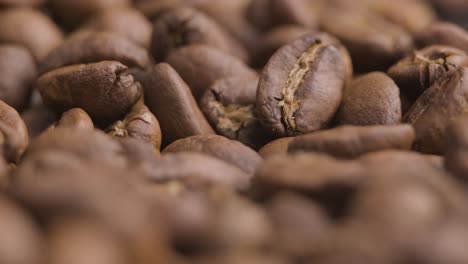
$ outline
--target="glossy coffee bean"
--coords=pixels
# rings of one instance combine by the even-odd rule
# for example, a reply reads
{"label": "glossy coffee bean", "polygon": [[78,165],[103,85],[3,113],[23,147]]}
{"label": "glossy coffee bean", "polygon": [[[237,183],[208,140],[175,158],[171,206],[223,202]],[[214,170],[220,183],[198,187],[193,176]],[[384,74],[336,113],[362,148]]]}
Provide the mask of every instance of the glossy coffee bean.
{"label": "glossy coffee bean", "polygon": [[342,102],[337,116],[337,120],[340,124],[357,125],[363,126],[370,125],[394,125],[401,122],[402,114],[399,88],[391,78],[384,73],[380,72],[373,72],[359,77],[354,80],[344,89]]}
{"label": "glossy coffee bean", "polygon": [[185,138],[174,142],[164,149],[163,154],[168,153],[191,152],[197,152],[212,156],[225,161],[240,168],[248,174],[253,175],[262,162],[262,158],[253,150],[234,140],[230,140],[224,137],[216,135],[200,135]]}
{"label": "glossy coffee bean", "polygon": [[396,125],[394,126],[370,126],[362,127],[344,126],[329,130],[321,131],[297,137],[290,142],[288,150],[290,153],[303,152],[320,152],[331,155],[337,158],[352,159],[356,158],[366,153],[371,152],[389,149],[394,149],[411,150],[415,134],[414,129],[409,125]]}
{"label": "glossy coffee bean", "polygon": [[176,140],[195,135],[215,134],[213,130],[199,108],[189,88],[176,71],[168,64],[162,63],[153,67],[147,72],[144,84],[146,102],[151,112],[155,114],[160,123],[161,127],[164,145],[169,144]]}
{"label": "glossy coffee bean", "polygon": [[142,93],[142,87],[128,72],[128,67],[118,62],[107,61],[97,63],[73,65],[57,69],[42,75],[37,82],[36,86],[41,94],[45,104],[60,113],[75,107],[79,107],[86,111],[97,124],[108,124],[115,121],[123,116],[140,97]]}
{"label": "glossy coffee bean", "polygon": [[129,67],[135,67],[144,68],[150,61],[148,52],[131,41],[124,37],[114,33],[107,32],[81,31],[69,37],[62,45],[51,52],[43,61],[40,66],[41,73],[45,73],[69,65],[85,63],[95,63],[103,61],[117,61]]}
{"label": "glossy coffee bean", "polygon": [[257,96],[257,111],[260,120],[265,129],[270,133],[280,136],[297,135],[312,132],[327,127],[337,110],[341,100],[342,92],[345,81],[345,64],[340,52],[337,47],[318,36],[306,35],[285,46],[276,52],[263,70],[260,78]]}
{"label": "glossy coffee bean", "polygon": [[389,76],[395,81],[407,98],[413,102],[426,90],[438,80],[445,77],[455,70],[461,67],[468,66],[468,56],[464,51],[448,46],[434,45],[415,52],[412,56],[407,57],[391,67],[388,71]]}
{"label": "glossy coffee bean", "polygon": [[405,116],[404,121],[413,125],[416,131],[416,138],[414,148],[424,153],[441,154],[444,152],[446,144],[445,144],[447,125],[454,119],[467,113],[466,100],[465,94],[468,88],[466,81],[468,77],[468,68],[460,68],[448,76],[439,80],[434,84],[422,95],[418,99]]}
{"label": "glossy coffee bean", "polygon": [[164,61],[171,51],[181,47],[197,44],[203,44],[212,46],[226,53],[239,58],[244,61],[248,61],[248,55],[245,49],[215,21],[203,13],[191,8],[185,7],[180,7],[164,13],[161,17],[156,20],[153,27],[151,50],[155,60],[159,62]]}

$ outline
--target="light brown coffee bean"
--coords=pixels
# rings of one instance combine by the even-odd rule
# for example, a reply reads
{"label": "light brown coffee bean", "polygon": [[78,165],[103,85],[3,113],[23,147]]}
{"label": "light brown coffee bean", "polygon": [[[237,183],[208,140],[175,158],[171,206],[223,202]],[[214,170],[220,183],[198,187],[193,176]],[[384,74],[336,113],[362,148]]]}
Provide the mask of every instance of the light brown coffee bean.
{"label": "light brown coffee bean", "polygon": [[13,108],[2,101],[0,101],[0,145],[2,150],[2,154],[8,162],[18,163],[29,144],[29,138],[27,129],[25,124],[18,112]]}
{"label": "light brown coffee bean", "polygon": [[294,141],[294,137],[285,137],[287,138],[282,138],[272,141],[261,148],[259,151],[260,156],[265,159],[269,158],[275,155],[285,155],[287,152],[289,144],[293,139]]}
{"label": "light brown coffee bean", "polygon": [[91,119],[87,113],[83,110],[80,108],[73,108],[63,113],[61,117],[52,127],[52,128],[63,127],[68,127],[78,129],[92,130],[94,129],[94,125]]}

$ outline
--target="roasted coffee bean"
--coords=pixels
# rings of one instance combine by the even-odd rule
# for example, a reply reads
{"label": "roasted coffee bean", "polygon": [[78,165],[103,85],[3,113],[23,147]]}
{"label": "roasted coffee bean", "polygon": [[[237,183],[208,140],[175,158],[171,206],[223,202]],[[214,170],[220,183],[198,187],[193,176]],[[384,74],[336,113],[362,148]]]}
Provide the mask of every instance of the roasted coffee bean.
{"label": "roasted coffee bean", "polygon": [[37,68],[34,59],[27,49],[20,46],[3,44],[0,47],[0,99],[19,111],[25,109],[28,104],[32,86],[37,76]]}
{"label": "roasted coffee bean", "polygon": [[446,140],[445,163],[445,167],[453,174],[460,179],[467,180],[468,166],[468,158],[466,150],[468,147],[468,120],[466,116],[458,118],[454,121],[448,126],[446,136]]}
{"label": "roasted coffee bean", "polygon": [[2,26],[0,29],[0,42],[12,43],[26,47],[33,55],[37,62],[42,61],[48,54],[50,52],[61,44],[63,40],[63,36],[57,25],[48,17],[36,10],[28,8],[11,8],[13,9],[0,10],[0,23]]}
{"label": "roasted coffee bean", "polygon": [[0,138],[1,136],[0,145],[2,150],[2,154],[8,162],[18,163],[24,152],[28,146],[29,142],[29,138],[27,129],[25,124],[18,112],[13,108],[2,101],[0,101]]}
{"label": "roasted coffee bean", "polygon": [[47,232],[48,259],[48,263],[53,264],[59,264],[64,262],[77,264],[84,263],[121,264],[127,264],[131,263],[129,253],[121,241],[115,238],[115,235],[110,232],[107,228],[90,220],[64,219],[52,225]]}
{"label": "roasted coffee bean", "polygon": [[340,161],[327,155],[314,153],[301,153],[293,155],[279,155],[273,156],[265,161],[263,165],[257,170],[256,179],[259,185],[259,188],[263,188],[275,190],[290,190],[313,194],[325,191],[328,192],[342,193],[344,189],[351,189],[356,187],[364,178],[363,171],[363,167],[358,163],[350,161]]}
{"label": "roasted coffee bean", "polygon": [[260,40],[259,49],[258,53],[254,59],[254,64],[257,66],[262,66],[266,64],[271,56],[279,49],[285,45],[301,37],[306,34],[308,34],[312,31],[306,27],[295,25],[283,25],[274,28],[270,30],[263,34]]}
{"label": "roasted coffee bean", "polygon": [[191,152],[196,152],[206,154],[218,158],[238,167],[250,175],[253,175],[262,162],[262,158],[253,150],[234,140],[230,140],[224,137],[216,135],[199,135],[178,140],[169,145],[163,150],[163,154],[168,153]]}
{"label": "roasted coffee bean", "polygon": [[165,63],[161,63],[153,67],[148,71],[144,82],[145,96],[147,104],[152,113],[154,113],[160,122],[164,145],[169,144],[176,140],[195,135],[214,134],[213,130],[201,112],[188,86],[171,66]]}
{"label": "roasted coffee bean", "polygon": [[87,29],[91,30],[112,32],[128,38],[130,40],[145,48],[149,48],[151,39],[152,29],[151,23],[136,9],[126,8],[113,8],[99,13],[89,19],[80,29]]}
{"label": "roasted coffee bean", "polygon": [[435,83],[422,95],[418,99],[405,116],[404,121],[413,125],[416,131],[416,136],[414,148],[424,153],[435,154],[442,154],[445,149],[445,142],[447,125],[453,120],[462,115],[468,113],[468,109],[466,106],[466,98],[465,94],[468,90],[468,84],[466,81],[468,77],[468,68],[460,68],[448,76],[439,80]]}
{"label": "roasted coffee bean", "polygon": [[34,222],[25,211],[11,201],[3,197],[0,199],[0,224],[2,227],[2,232],[4,235],[0,236],[0,263],[44,263],[45,259],[45,253],[42,238],[39,229]]}
{"label": "roasted coffee bean", "polygon": [[436,45],[434,46],[430,46],[418,51],[415,51],[413,55],[402,60],[390,68],[388,71],[389,76],[395,81],[401,90],[412,103],[426,90],[438,80],[447,76],[448,74],[461,67],[468,66],[468,56],[464,51],[447,46]]}
{"label": "roasted coffee bean", "polygon": [[239,58],[244,61],[248,61],[248,55],[245,49],[240,44],[212,19],[204,14],[194,9],[186,7],[180,7],[164,13],[161,17],[156,20],[153,27],[153,31],[151,48],[154,59],[159,62],[164,61],[170,52],[178,48],[195,44],[203,44],[212,46],[226,53]]}
{"label": "roasted coffee bean", "polygon": [[30,159],[42,156],[42,153],[48,152],[65,153],[76,157],[84,161],[90,161],[96,164],[100,164],[104,167],[109,164],[111,164],[116,168],[120,168],[126,165],[123,155],[122,147],[110,137],[103,133],[97,130],[76,129],[75,127],[58,127],[42,134],[30,145],[25,156]]}
{"label": "roasted coffee bean", "polygon": [[247,50],[250,56],[250,57],[255,56],[257,51],[258,41],[260,37],[260,32],[252,25],[248,21],[245,14],[249,4],[250,4],[250,0],[246,0],[232,1],[228,0],[210,1],[202,1],[197,6],[197,8],[207,14],[213,19],[242,44]]}
{"label": "roasted coffee bean", "polygon": [[245,76],[249,75],[257,75],[254,71],[250,69],[239,59],[222,52],[213,47],[205,45],[191,45],[174,51],[169,55],[167,61],[180,75],[190,87],[195,98],[198,101],[205,91],[217,80],[226,77],[237,75]]}
{"label": "roasted coffee bean", "polygon": [[208,184],[220,184],[224,186],[238,190],[244,190],[249,187],[251,176],[239,168],[224,161],[214,157],[199,153],[189,152],[182,152],[178,153],[168,153],[161,156],[161,158],[156,161],[153,168],[148,176],[148,179],[156,183],[162,183],[174,181],[190,182],[197,181],[205,182]]}
{"label": "roasted coffee bean", "polygon": [[82,0],[78,1],[72,0],[50,0],[49,5],[51,9],[54,14],[66,27],[71,28],[75,27],[86,21],[89,18],[96,14],[109,9],[109,8],[113,8],[124,7],[129,6],[131,0]]}
{"label": "roasted coffee bean", "polygon": [[294,0],[252,0],[247,12],[247,16],[250,22],[258,28],[262,30],[269,29],[277,25],[288,24],[294,24],[308,27],[309,28],[317,28],[319,24],[319,20],[322,3],[322,1]]}
{"label": "roasted coffee bean", "polygon": [[284,138],[281,138],[273,141],[269,143],[262,147],[259,151],[260,156],[264,158],[265,159],[269,158],[275,155],[284,155],[287,153],[289,144],[294,138],[295,137],[288,137]]}
{"label": "roasted coffee bean", "polygon": [[258,83],[258,77],[250,76],[236,76],[224,78],[217,81],[205,92],[200,101],[200,108],[208,120],[216,130],[220,134],[228,138],[237,140],[255,149],[257,149],[268,142],[268,137],[264,132],[256,116],[255,111],[256,95]]}
{"label": "roasted coffee bean", "polygon": [[312,132],[327,127],[337,110],[341,100],[343,87],[345,82],[345,64],[340,52],[334,45],[319,36],[306,35],[301,38],[278,50],[263,70],[260,78],[257,95],[257,110],[261,123],[268,132],[280,136],[297,135]]}
{"label": "roasted coffee bean", "polygon": [[140,83],[136,82],[128,72],[128,67],[118,62],[107,61],[97,63],[74,65],[57,69],[42,75],[37,82],[37,88],[40,92],[46,105],[58,112],[63,112],[72,108],[79,107],[86,111],[97,124],[108,124],[122,117],[140,97],[142,94],[142,88]]}
{"label": "roasted coffee bean", "polygon": [[95,63],[108,60],[113,61],[117,61],[129,67],[137,67],[144,68],[150,61],[148,52],[144,49],[135,44],[126,38],[115,33],[107,32],[82,31],[68,38],[62,45],[51,52],[44,60],[41,64],[40,69],[41,73],[45,73],[59,68],[65,66],[84,63]]}
{"label": "roasted coffee bean", "polygon": [[391,23],[379,16],[373,13],[359,9],[343,8],[332,8],[325,12],[322,18],[322,26],[325,31],[339,38],[348,49],[351,55],[356,72],[363,72],[375,70],[385,70],[391,65],[406,55],[412,50],[413,44],[412,38],[408,32],[400,27]]}
{"label": "roasted coffee bean", "polygon": [[92,130],[94,129],[94,125],[91,119],[87,113],[83,110],[79,108],[73,108],[63,113],[60,119],[52,126],[53,128],[62,127],[68,127],[78,129]]}
{"label": "roasted coffee bean", "polygon": [[292,140],[288,149],[289,153],[302,152],[320,152],[331,155],[337,158],[352,159],[356,158],[366,153],[388,149],[394,149],[411,150],[415,135],[414,129],[409,125],[396,125],[394,126],[377,126],[361,127],[345,126],[330,130],[321,131],[305,135],[299,136]]}
{"label": "roasted coffee bean", "polygon": [[293,193],[285,192],[276,195],[268,202],[267,207],[268,210],[278,234],[278,238],[279,250],[296,259],[307,257],[310,251],[310,247],[321,242],[321,239],[329,234],[333,227],[332,223],[320,205],[304,196]]}
{"label": "roasted coffee bean", "polygon": [[455,24],[447,22],[435,22],[429,26],[423,31],[418,35],[418,40],[422,46],[437,45],[442,45],[451,46],[462,50],[468,53],[468,32],[464,29]]}
{"label": "roasted coffee bean", "polygon": [[150,144],[156,149],[159,150],[161,146],[162,137],[161,133],[161,129],[158,121],[154,115],[150,111],[147,106],[142,104],[138,104],[133,107],[131,112],[126,115],[125,118],[115,123],[107,129],[107,133],[114,137],[128,137],[137,139]]}
{"label": "roasted coffee bean", "polygon": [[400,90],[393,80],[384,73],[378,72],[373,72],[359,77],[354,80],[344,89],[342,102],[337,115],[337,121],[341,124],[364,126],[369,125],[394,125],[400,123],[402,118],[402,108],[400,98]]}

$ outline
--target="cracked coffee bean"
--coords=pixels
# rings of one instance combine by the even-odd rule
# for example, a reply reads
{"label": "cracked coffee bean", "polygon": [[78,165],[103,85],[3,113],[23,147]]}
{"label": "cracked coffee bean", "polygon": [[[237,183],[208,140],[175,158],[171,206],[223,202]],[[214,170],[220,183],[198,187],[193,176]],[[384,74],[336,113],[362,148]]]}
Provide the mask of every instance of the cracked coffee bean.
{"label": "cracked coffee bean", "polygon": [[310,35],[305,36],[283,47],[275,53],[263,70],[260,78],[257,95],[257,113],[262,124],[267,131],[278,136],[290,136],[308,133],[325,128],[329,125],[341,101],[343,87],[345,82],[345,62],[338,48],[318,36]]}
{"label": "cracked coffee bean", "polygon": [[74,65],[61,68],[49,72],[43,75],[38,79],[36,87],[41,94],[45,104],[60,113],[76,107],[81,108],[86,111],[97,124],[108,124],[118,119],[124,115],[140,97],[142,93],[142,87],[128,72],[128,67],[118,62],[106,61],[97,63]]}
{"label": "cracked coffee bean", "polygon": [[132,109],[125,117],[124,119],[118,121],[111,126],[107,129],[107,133],[114,137],[128,137],[137,139],[150,144],[158,150],[160,149],[162,140],[161,129],[158,121],[156,118],[145,105],[141,104],[136,104]]}
{"label": "cracked coffee bean", "polygon": [[411,124],[415,128],[416,136],[414,148],[419,151],[430,154],[441,154],[444,152],[446,144],[445,144],[447,125],[453,120],[463,115],[468,113],[467,101],[468,85],[468,68],[461,68],[444,78],[440,79],[435,83],[422,95],[418,99],[404,117],[405,122]]}
{"label": "cracked coffee bean", "polygon": [[268,138],[265,134],[256,116],[255,109],[256,97],[258,82],[258,77],[250,76],[233,76],[216,81],[204,94],[201,99],[199,104],[202,111],[208,120],[219,134],[231,139],[237,140],[255,149],[257,149],[268,142]]}
{"label": "cracked coffee bean", "polygon": [[418,51],[415,51],[413,55],[402,60],[390,68],[388,71],[389,76],[395,81],[401,90],[411,102],[414,102],[420,95],[437,81],[440,79],[445,77],[458,68],[468,66],[468,56],[464,51],[448,46],[434,45],[436,46],[430,46]]}

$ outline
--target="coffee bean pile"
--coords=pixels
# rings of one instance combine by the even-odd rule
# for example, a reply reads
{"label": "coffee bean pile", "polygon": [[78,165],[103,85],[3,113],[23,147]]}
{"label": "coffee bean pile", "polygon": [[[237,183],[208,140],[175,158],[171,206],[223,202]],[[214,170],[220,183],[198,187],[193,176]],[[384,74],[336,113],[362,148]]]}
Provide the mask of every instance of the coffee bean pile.
{"label": "coffee bean pile", "polygon": [[468,3],[461,0],[0,0],[0,264],[455,264],[468,264]]}

